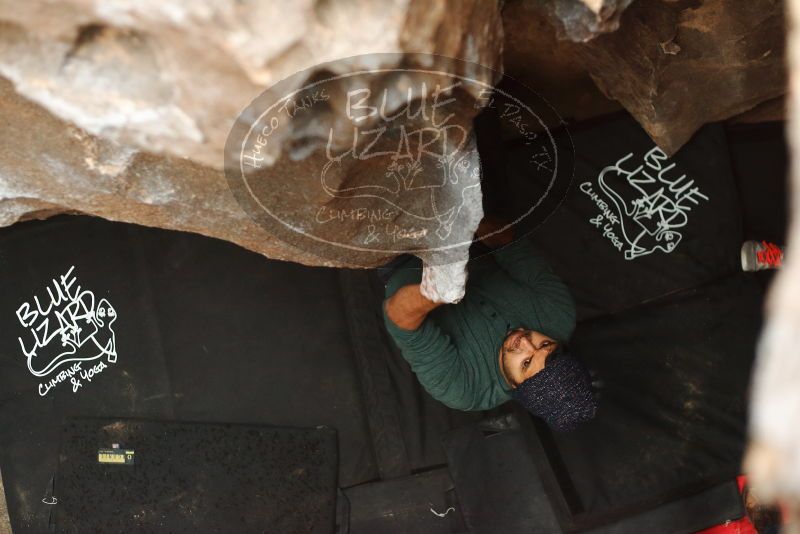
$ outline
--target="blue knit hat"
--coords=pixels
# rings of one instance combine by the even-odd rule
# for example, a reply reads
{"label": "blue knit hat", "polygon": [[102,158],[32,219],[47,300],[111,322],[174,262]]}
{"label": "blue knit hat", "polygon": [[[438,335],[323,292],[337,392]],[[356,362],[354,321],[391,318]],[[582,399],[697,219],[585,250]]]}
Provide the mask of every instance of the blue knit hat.
{"label": "blue knit hat", "polygon": [[568,353],[552,354],[547,360],[544,368],[533,376],[522,382],[512,393],[512,397],[523,405],[529,412],[545,421],[554,431],[561,432],[571,430],[594,417],[597,405],[592,391],[590,375],[584,366],[576,359]]}

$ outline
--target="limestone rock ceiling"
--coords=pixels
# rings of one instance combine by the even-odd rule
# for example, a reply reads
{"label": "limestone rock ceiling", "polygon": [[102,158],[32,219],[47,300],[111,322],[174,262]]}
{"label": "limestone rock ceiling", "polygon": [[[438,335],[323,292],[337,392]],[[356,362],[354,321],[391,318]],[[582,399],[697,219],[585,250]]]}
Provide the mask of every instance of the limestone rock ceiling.
{"label": "limestone rock ceiling", "polygon": [[556,30],[560,37],[579,42],[589,41],[600,34],[615,31],[619,26],[619,20],[624,11],[634,0],[522,0],[529,8],[546,12],[550,17]]}
{"label": "limestone rock ceiling", "polygon": [[620,102],[638,121],[661,148],[671,155],[681,147],[700,126],[709,122],[724,120],[749,110],[761,103],[784,94],[787,89],[783,50],[785,37],[783,3],[776,0],[755,0],[744,2],[733,0],[654,0],[634,2],[622,15],[619,29],[577,47],[577,54],[599,88],[608,96]]}
{"label": "limestone rock ceiling", "polygon": [[[271,257],[313,265],[362,267],[387,261],[391,253],[359,259],[344,253],[332,257],[279,239],[247,214],[236,201],[223,172],[225,142],[241,111],[267,88],[282,80],[286,93],[315,77],[343,75],[362,69],[449,68],[438,58],[457,57],[488,68],[455,73],[478,79],[491,86],[501,71],[503,34],[499,2],[476,0],[301,1],[288,3],[203,0],[79,0],[19,2],[0,0],[0,65],[3,123],[0,168],[0,224],[70,210],[133,223],[195,232],[228,240]],[[269,145],[276,174],[302,171],[303,141],[329,126],[333,146],[341,148],[352,142],[353,132],[341,126],[346,120],[343,99],[332,99],[322,125],[315,114],[298,114]],[[403,104],[397,97],[424,77],[410,74],[409,80],[375,77],[375,93],[388,88],[390,101],[386,113]],[[282,198],[282,207],[291,212],[293,200],[306,205],[317,201],[300,196]],[[358,219],[339,226],[341,234],[356,233],[364,225]],[[481,216],[475,212],[470,223],[458,230],[471,235]],[[466,92],[457,98],[472,101],[477,95]],[[458,119],[468,126],[473,110]],[[336,59],[322,70],[313,67]],[[319,199],[321,208],[331,199]]]}
{"label": "limestone rock ceiling", "polygon": [[[22,3],[12,0],[0,0],[0,74],[13,82],[17,92],[88,132],[153,152],[185,157],[208,166],[221,169],[226,136],[238,114],[262,91],[285,78],[328,61],[377,52],[390,53],[418,52],[460,58],[492,68],[499,66],[502,49],[502,29],[497,2],[451,0],[368,0],[271,2],[224,0],[38,0]],[[339,68],[346,70],[397,66],[341,62]]]}
{"label": "limestone rock ceiling", "polygon": [[[505,2],[476,0],[301,0],[289,3],[223,0],[34,0],[27,2],[0,0],[0,137],[0,224],[71,211],[152,226],[196,232],[230,241],[270,257],[314,265],[363,266],[379,264],[394,254],[388,253],[367,259],[314,253],[302,244],[280,239],[246,213],[234,197],[223,171],[225,141],[238,116],[263,90],[286,78],[298,87],[317,76],[342,75],[364,68],[426,67],[415,53],[455,57],[513,75],[552,101],[561,115],[577,119],[607,112],[620,103],[633,114],[662,148],[673,153],[701,124],[734,116],[784,93],[782,4],[772,0],[509,0]],[[271,175],[290,183],[314,148],[299,142],[332,124],[345,124],[347,109],[333,104],[322,114],[291,122],[284,136],[273,139]],[[376,52],[387,54],[335,63],[334,72],[313,70],[323,62]],[[466,114],[459,120],[468,127],[475,91],[456,95]],[[400,95],[404,81],[375,78],[378,85]],[[334,129],[333,145],[345,146],[353,133],[344,128]],[[365,229],[364,223],[354,219],[340,231],[354,236]],[[328,199],[303,197],[298,200],[319,208],[333,206]],[[487,71],[456,73],[495,82]],[[476,212],[458,231],[470,234]],[[341,175],[339,185],[353,186],[354,177]],[[362,166],[360,176],[374,175]]]}
{"label": "limestone rock ceiling", "polygon": [[[579,119],[604,113],[614,106],[597,94],[596,89],[628,110],[666,153],[675,153],[702,124],[732,118],[786,93],[786,77],[783,52],[785,35],[783,2],[776,0],[741,2],[734,0],[639,0],[632,2],[621,0],[521,0],[508,3],[503,12],[507,32],[505,58],[508,74],[521,79],[553,101],[562,115]],[[586,77],[591,77],[596,87],[587,86]],[[543,28],[543,20],[550,21],[549,29]]]}
{"label": "limestone rock ceiling", "polygon": [[309,264],[320,264],[320,259],[301,250],[297,250],[268,234],[242,211],[228,189],[223,172],[179,157],[154,154],[91,135],[70,123],[57,118],[42,108],[18,95],[8,81],[0,81],[0,173],[0,225],[7,226],[19,220],[42,218],[64,212],[79,212],[114,220],[198,233],[230,241],[277,259],[293,260]]}

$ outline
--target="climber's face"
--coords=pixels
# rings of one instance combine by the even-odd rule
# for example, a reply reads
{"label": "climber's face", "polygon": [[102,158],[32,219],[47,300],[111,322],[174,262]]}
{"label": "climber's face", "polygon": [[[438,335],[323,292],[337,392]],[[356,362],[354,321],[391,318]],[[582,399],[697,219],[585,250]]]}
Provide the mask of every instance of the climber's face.
{"label": "climber's face", "polygon": [[501,347],[499,358],[499,362],[501,373],[508,383],[515,388],[525,380],[533,376],[544,368],[547,358],[558,348],[558,342],[542,333],[532,330],[518,328],[508,331]]}

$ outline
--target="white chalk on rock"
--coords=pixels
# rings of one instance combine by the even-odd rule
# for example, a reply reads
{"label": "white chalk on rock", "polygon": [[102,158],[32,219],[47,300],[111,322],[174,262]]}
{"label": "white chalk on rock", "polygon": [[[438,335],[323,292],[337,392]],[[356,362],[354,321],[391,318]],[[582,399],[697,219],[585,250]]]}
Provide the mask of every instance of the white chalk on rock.
{"label": "white chalk on rock", "polygon": [[457,303],[464,297],[467,277],[467,271],[466,267],[468,259],[444,265],[423,265],[422,277],[420,289],[421,294],[431,301],[442,303]]}

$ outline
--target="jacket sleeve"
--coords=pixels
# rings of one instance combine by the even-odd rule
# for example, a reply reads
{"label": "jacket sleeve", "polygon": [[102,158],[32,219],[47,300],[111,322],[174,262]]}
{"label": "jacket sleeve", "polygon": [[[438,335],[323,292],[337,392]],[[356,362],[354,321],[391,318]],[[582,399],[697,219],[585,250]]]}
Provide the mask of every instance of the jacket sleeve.
{"label": "jacket sleeve", "polygon": [[542,254],[537,251],[535,245],[527,238],[523,238],[493,253],[495,260],[506,274],[514,281],[531,290],[525,293],[531,307],[540,321],[549,325],[547,334],[563,342],[569,340],[574,330],[576,322],[576,314],[575,303],[569,290],[562,280],[557,276]]}
{"label": "jacket sleeve", "polygon": [[529,238],[522,238],[493,252],[494,259],[508,275],[519,283],[532,287],[551,282],[558,279],[544,257],[536,249]]}
{"label": "jacket sleeve", "polygon": [[470,385],[471,374],[450,337],[428,316],[416,330],[405,330],[393,323],[387,316],[384,301],[383,306],[384,321],[388,331],[419,381],[430,395],[450,408],[469,411],[476,401],[471,397],[474,390]]}

